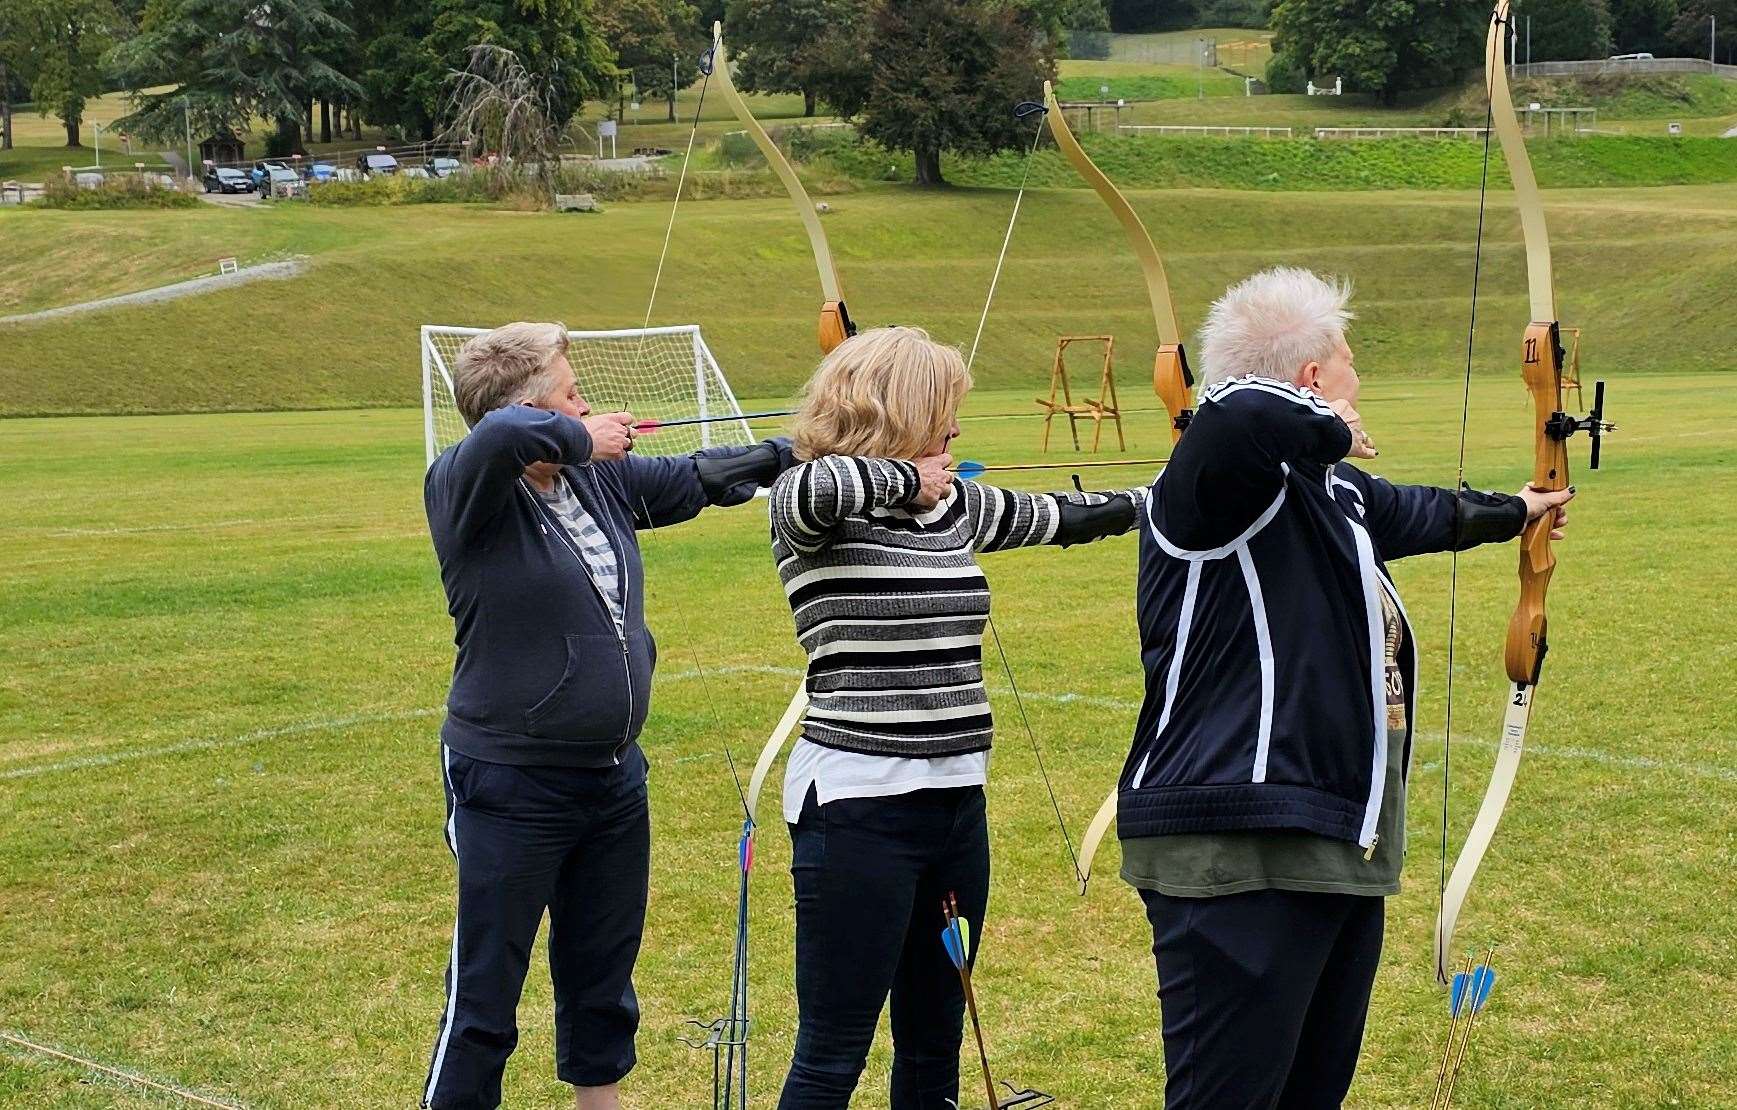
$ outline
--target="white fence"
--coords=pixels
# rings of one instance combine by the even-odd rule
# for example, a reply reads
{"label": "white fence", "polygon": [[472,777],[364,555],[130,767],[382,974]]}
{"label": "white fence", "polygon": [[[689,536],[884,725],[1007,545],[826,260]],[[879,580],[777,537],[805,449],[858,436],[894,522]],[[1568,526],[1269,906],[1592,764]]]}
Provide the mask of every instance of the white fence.
{"label": "white fence", "polygon": [[1651,73],[1711,73],[1727,79],[1737,80],[1737,65],[1717,64],[1708,59],[1682,58],[1534,62],[1517,64],[1510,67],[1514,77],[1596,76],[1618,74]]}
{"label": "white fence", "polygon": [[1119,133],[1151,135],[1194,135],[1280,137],[1287,138],[1292,137],[1292,128],[1287,126],[1271,126],[1173,125],[1118,125],[1117,129]]}
{"label": "white fence", "polygon": [[1323,127],[1313,129],[1316,139],[1347,139],[1401,137],[1461,138],[1483,138],[1486,128],[1476,127]]}

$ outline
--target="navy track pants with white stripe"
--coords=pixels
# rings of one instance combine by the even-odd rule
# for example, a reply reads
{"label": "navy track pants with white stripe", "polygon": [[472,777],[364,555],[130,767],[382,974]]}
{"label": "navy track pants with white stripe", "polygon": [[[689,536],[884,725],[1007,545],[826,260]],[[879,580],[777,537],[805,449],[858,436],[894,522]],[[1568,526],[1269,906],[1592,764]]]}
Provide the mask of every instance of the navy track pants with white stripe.
{"label": "navy track pants with white stripe", "polygon": [[619,766],[602,769],[516,766],[475,761],[443,747],[447,842],[455,857],[458,875],[457,913],[447,975],[447,996],[424,1089],[423,1106],[447,1110],[491,1110],[501,1104],[502,1072],[519,1038],[515,1014],[536,934],[546,909],[550,918],[549,951],[554,994],[557,1076],[572,1085],[599,1086],[619,1081],[634,1065],[639,1010],[631,976],[642,938],[647,904],[650,840],[645,758],[635,745]]}

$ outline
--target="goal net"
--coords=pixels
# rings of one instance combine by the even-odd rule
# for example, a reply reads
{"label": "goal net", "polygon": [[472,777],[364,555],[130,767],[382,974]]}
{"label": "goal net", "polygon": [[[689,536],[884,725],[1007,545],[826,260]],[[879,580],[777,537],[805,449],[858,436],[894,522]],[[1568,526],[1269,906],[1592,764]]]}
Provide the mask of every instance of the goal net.
{"label": "goal net", "polygon": [[[717,417],[713,422],[662,428],[637,440],[636,453],[662,455],[684,454],[713,445],[749,445],[755,442],[741,409],[696,324],[654,328],[601,331],[569,331],[569,356],[582,392],[594,412],[631,411],[637,419],[664,421]],[[427,325],[420,328],[426,460],[430,465],[441,452],[460,440],[469,430],[457,407],[452,384],[453,366],[465,342],[489,329]]]}

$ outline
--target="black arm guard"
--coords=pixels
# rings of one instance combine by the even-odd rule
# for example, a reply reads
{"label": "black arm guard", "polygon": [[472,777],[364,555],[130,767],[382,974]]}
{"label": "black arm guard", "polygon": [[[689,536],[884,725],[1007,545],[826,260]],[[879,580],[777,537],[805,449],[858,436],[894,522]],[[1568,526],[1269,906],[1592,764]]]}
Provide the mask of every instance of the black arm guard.
{"label": "black arm guard", "polygon": [[1060,520],[1053,543],[1065,547],[1125,533],[1134,527],[1138,514],[1134,500],[1125,493],[1110,494],[1076,494],[1058,497]]}
{"label": "black arm guard", "polygon": [[694,459],[699,479],[708,502],[713,505],[731,505],[744,503],[753,497],[756,489],[769,486],[786,469],[793,464],[787,439],[779,438],[765,441],[745,450],[737,449],[729,455],[695,454]]}
{"label": "black arm guard", "polygon": [[1526,524],[1526,504],[1522,498],[1512,495],[1477,491],[1464,486],[1458,491],[1455,501],[1454,549],[1465,550],[1487,543],[1508,541],[1519,534]]}

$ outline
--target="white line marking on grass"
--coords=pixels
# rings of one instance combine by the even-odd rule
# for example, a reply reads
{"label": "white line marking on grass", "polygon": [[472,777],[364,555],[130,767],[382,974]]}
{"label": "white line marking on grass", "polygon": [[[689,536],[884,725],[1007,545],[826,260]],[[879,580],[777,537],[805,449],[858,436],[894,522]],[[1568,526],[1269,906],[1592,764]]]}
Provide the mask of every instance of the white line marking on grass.
{"label": "white line marking on grass", "polygon": [[[100,753],[53,762],[0,770],[0,781],[29,778],[57,772],[101,767],[148,758],[239,746],[291,736],[330,731],[341,731],[361,725],[421,719],[444,714],[445,706],[366,713],[296,722],[224,737],[192,738],[161,746]],[[1526,749],[1537,757],[1591,762],[1611,767],[1644,772],[1667,772],[1726,782],[1737,782],[1737,768],[1714,763],[1667,760],[1638,755],[1622,755],[1583,746],[1558,746],[1533,743]],[[799,668],[766,664],[743,664],[665,672],[658,676],[659,681],[689,681],[711,675],[761,675],[784,678],[801,678],[806,672]],[[1072,692],[1020,691],[1028,701],[1066,706],[1071,704],[1132,714],[1141,707],[1137,700]],[[1496,743],[1467,735],[1455,743],[1489,749]],[[1427,773],[1441,769],[1440,760],[1417,764],[1416,770]],[[1011,687],[987,683],[990,693],[1010,695]],[[676,757],[675,762],[714,758],[716,753]],[[1414,739],[1439,742],[1440,736],[1417,735]]]}
{"label": "white line marking on grass", "polygon": [[237,518],[224,520],[200,522],[183,522],[141,526],[98,528],[66,528],[53,530],[48,534],[54,538],[64,538],[197,530],[208,528],[226,528],[259,523],[256,518]]}
{"label": "white line marking on grass", "polygon": [[241,1104],[229,1101],[220,1101],[170,1083],[149,1078],[134,1072],[96,1062],[25,1038],[4,1030],[0,1030],[0,1040],[28,1050],[73,1064],[79,1067],[150,1089],[166,1093],[196,1104],[228,1110],[243,1110]]}
{"label": "white line marking on grass", "polygon": [[[1592,762],[1609,767],[1648,772],[1660,771],[1737,783],[1737,769],[1712,763],[1666,760],[1640,755],[1622,755],[1583,746],[1559,746],[1533,743],[1525,746],[1526,753],[1546,758]],[[1461,745],[1469,745],[1483,749],[1495,749],[1499,744],[1483,738],[1467,736],[1454,742]],[[1416,770],[1431,773],[1441,770],[1442,761],[1438,759],[1419,764]]]}
{"label": "white line marking on grass", "polygon": [[295,735],[328,731],[341,731],[358,725],[425,718],[444,712],[444,706],[361,714],[299,722],[256,730],[228,737],[193,738],[162,746],[100,753],[50,763],[0,770],[0,780],[22,779],[62,771],[87,769],[161,756],[238,746]]}

